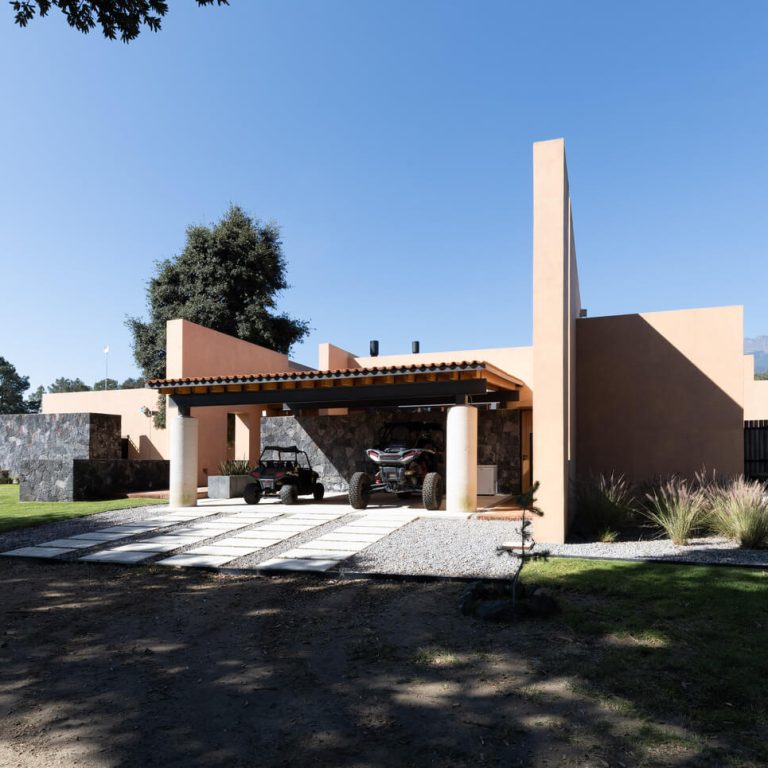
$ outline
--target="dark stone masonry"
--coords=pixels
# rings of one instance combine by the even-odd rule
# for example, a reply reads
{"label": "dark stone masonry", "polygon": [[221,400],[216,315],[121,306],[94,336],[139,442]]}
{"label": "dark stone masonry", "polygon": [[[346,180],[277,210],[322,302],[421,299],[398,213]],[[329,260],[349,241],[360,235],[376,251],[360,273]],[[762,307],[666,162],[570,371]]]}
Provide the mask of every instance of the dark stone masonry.
{"label": "dark stone masonry", "polygon": [[[331,416],[288,416],[266,417],[261,419],[261,445],[294,445],[307,452],[310,462],[328,491],[347,491],[350,476],[357,471],[372,471],[372,465],[365,455],[365,450],[373,446],[380,428],[388,421],[423,421],[440,423],[445,426],[446,413],[433,411],[406,415],[387,413],[367,413]],[[478,464],[496,464],[498,468],[498,492],[503,493],[520,493],[520,416],[518,411],[480,409],[478,423]]]}
{"label": "dark stone masonry", "polygon": [[70,414],[0,415],[0,469],[8,470],[11,476],[20,479],[20,501],[69,501],[119,497],[130,491],[164,489],[168,487],[169,463],[165,461],[129,461],[121,459],[121,417],[116,415],[78,413]]}
{"label": "dark stone masonry", "polygon": [[0,469],[8,470],[13,477],[18,477],[21,462],[27,460],[62,460],[66,459],[111,458],[120,456],[120,416],[101,414],[76,413],[72,414],[55,414],[7,415],[0,416]]}

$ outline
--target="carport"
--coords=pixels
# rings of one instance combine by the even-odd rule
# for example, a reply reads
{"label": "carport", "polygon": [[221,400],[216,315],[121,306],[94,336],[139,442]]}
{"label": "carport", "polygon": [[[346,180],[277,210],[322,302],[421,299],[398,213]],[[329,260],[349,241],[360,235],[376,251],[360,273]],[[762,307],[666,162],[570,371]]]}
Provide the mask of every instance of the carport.
{"label": "carport", "polygon": [[146,385],[169,397],[177,415],[169,416],[170,440],[170,503],[172,507],[195,506],[197,501],[198,424],[189,409],[216,406],[262,406],[270,414],[297,414],[328,409],[368,410],[384,408],[447,407],[446,432],[446,507],[449,511],[472,512],[476,509],[478,406],[494,404],[504,408],[518,400],[525,383],[488,362],[471,361],[331,370],[317,370],[152,380]]}

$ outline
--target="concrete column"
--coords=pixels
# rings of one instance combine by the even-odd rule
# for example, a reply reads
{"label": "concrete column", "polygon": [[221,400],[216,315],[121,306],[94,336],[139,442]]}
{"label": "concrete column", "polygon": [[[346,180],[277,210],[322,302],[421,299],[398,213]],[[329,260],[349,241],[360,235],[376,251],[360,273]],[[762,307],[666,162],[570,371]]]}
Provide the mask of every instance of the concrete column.
{"label": "concrete column", "polygon": [[477,510],[477,465],[478,419],[477,408],[469,405],[458,405],[450,408],[447,415],[446,442],[446,510],[450,512],[472,513]]}
{"label": "concrete column", "polygon": [[198,420],[187,416],[175,415],[170,420],[170,498],[169,503],[171,507],[188,507],[197,505],[197,469],[198,447]]}

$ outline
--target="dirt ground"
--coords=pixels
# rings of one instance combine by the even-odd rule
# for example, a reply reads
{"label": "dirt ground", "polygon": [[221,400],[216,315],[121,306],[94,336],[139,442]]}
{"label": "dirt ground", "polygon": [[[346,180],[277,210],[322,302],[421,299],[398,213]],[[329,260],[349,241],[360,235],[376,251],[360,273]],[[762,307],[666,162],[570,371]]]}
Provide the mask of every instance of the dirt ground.
{"label": "dirt ground", "polygon": [[570,638],[557,621],[498,626],[462,617],[456,607],[463,586],[452,583],[410,583],[387,581],[329,581],[313,578],[248,578],[161,569],[0,560],[0,766],[15,766],[360,766],[632,766],[641,764],[621,734],[633,725],[546,672],[546,654],[567,654]]}

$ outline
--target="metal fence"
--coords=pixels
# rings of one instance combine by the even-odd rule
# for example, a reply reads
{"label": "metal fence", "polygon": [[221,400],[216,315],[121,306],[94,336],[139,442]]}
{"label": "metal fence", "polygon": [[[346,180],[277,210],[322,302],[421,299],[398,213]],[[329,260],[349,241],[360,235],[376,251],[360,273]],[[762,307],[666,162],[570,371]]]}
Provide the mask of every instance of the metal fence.
{"label": "metal fence", "polygon": [[744,449],[745,465],[744,474],[749,479],[768,480],[768,420],[753,420],[744,422]]}

